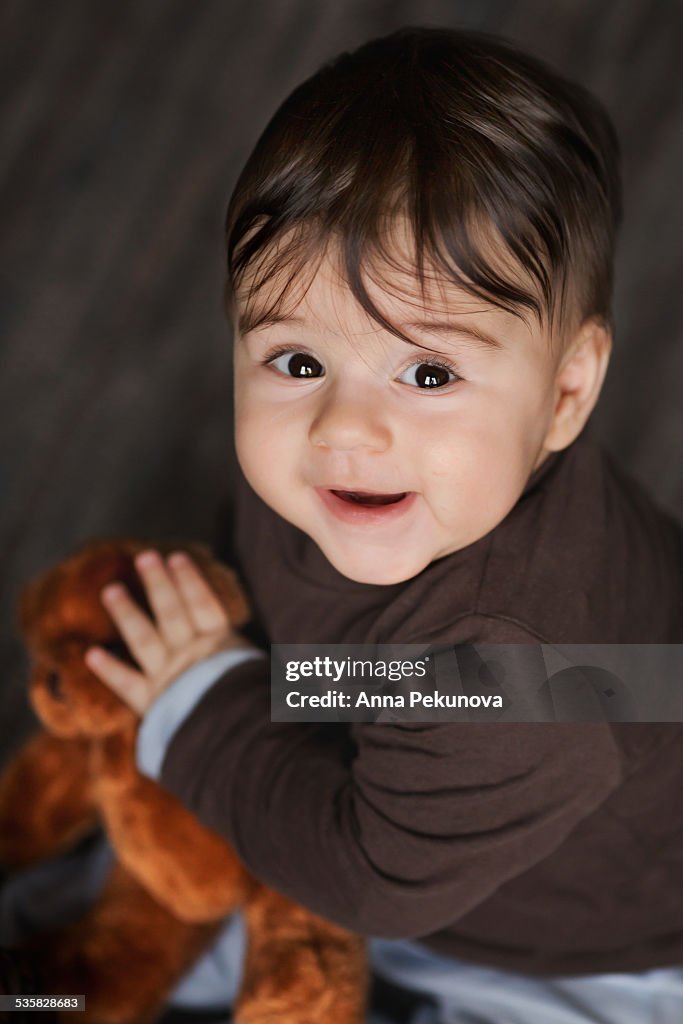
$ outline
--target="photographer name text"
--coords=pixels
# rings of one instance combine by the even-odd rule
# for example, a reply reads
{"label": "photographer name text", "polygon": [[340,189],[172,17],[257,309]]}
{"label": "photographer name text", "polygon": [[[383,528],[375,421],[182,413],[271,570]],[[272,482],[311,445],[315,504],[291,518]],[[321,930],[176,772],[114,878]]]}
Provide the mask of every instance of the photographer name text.
{"label": "photographer name text", "polygon": [[341,690],[328,690],[322,693],[309,694],[298,691],[289,691],[286,695],[286,702],[289,708],[399,708],[420,706],[427,708],[503,708],[502,697],[495,695],[455,695],[451,693],[411,691],[406,695],[400,694],[376,694],[361,690],[353,696]]}

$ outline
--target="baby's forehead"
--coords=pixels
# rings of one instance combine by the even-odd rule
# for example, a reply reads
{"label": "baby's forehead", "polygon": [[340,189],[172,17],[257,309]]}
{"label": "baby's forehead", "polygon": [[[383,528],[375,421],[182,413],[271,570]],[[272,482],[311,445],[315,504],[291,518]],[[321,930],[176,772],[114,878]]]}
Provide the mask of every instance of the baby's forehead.
{"label": "baby's forehead", "polygon": [[[374,308],[393,325],[417,338],[426,333],[447,337],[451,327],[479,336],[482,343],[495,347],[497,336],[512,338],[530,337],[534,332],[532,323],[466,290],[430,267],[425,267],[421,280],[416,268],[404,263],[379,268],[371,265],[363,269],[363,286]],[[326,254],[294,275],[273,275],[255,290],[240,289],[237,293],[237,325],[241,335],[260,326],[289,325],[301,329],[346,337],[349,333],[370,337],[386,337],[386,329],[357,298],[337,256]]]}

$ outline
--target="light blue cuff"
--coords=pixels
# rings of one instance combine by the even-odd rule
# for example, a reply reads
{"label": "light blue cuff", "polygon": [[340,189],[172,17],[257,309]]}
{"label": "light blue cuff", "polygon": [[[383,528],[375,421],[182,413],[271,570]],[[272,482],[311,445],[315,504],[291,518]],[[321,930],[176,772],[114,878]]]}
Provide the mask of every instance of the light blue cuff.
{"label": "light blue cuff", "polygon": [[228,670],[249,659],[266,657],[264,652],[251,648],[222,650],[199,661],[180,674],[167,689],[163,691],[149,707],[140,725],[136,740],[136,764],[139,772],[154,779],[160,778],[162,764],[170,741],[179,727],[212,684]]}

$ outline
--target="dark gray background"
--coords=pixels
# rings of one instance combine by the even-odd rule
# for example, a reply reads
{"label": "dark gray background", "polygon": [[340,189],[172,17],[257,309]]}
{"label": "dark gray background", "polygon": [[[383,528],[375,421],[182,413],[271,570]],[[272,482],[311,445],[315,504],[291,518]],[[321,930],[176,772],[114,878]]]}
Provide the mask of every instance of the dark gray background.
{"label": "dark gray background", "polygon": [[269,116],[291,88],[335,52],[408,23],[462,25],[500,33],[588,86],[605,102],[623,144],[626,214],[618,261],[616,349],[593,425],[609,449],[669,509],[683,518],[683,329],[680,284],[683,160],[683,10],[677,0],[438,0],[395,2],[345,0],[3,0],[0,10],[2,275],[1,466],[0,545],[2,549],[0,749],[7,754],[36,723],[24,695],[26,662],[13,619],[21,584],[95,534],[130,534],[225,542],[232,468],[230,340],[221,309],[223,214],[236,174]]}

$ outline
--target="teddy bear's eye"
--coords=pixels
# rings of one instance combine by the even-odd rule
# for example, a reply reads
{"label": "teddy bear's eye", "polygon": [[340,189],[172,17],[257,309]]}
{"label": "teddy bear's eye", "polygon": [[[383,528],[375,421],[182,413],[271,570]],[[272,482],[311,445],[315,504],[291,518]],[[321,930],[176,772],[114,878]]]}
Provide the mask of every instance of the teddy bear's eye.
{"label": "teddy bear's eye", "polygon": [[47,675],[47,686],[51,695],[55,698],[61,700],[65,699],[61,687],[61,681],[59,673],[51,670]]}

